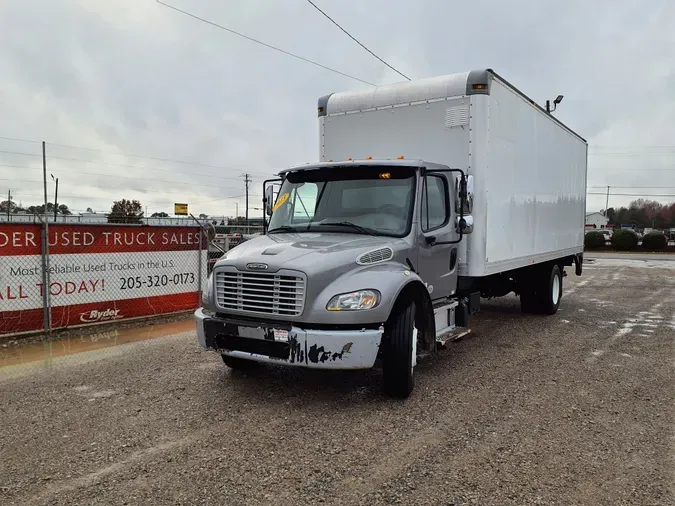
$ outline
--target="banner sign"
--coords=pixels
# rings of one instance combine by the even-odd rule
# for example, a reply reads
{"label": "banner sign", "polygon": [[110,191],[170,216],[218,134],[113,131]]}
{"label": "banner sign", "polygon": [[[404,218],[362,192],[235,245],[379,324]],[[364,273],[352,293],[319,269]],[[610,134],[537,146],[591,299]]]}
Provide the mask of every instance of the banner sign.
{"label": "banner sign", "polygon": [[200,252],[200,231],[198,227],[145,226],[49,225],[49,287],[45,287],[42,270],[41,225],[15,225],[1,224],[0,229],[0,334],[43,329],[43,297],[46,289],[50,291],[52,328],[58,328],[135,317],[148,316],[192,309],[198,306],[199,276],[204,281],[207,268],[207,242],[203,236]]}

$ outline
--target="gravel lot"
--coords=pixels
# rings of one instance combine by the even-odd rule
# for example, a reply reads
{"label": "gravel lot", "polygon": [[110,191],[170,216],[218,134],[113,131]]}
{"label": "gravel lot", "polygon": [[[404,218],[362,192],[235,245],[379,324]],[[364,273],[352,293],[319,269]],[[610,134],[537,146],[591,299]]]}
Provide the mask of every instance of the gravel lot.
{"label": "gravel lot", "polygon": [[190,504],[221,505],[267,504],[545,505],[675,505],[675,262],[650,264],[598,260],[586,267],[583,277],[567,276],[562,309],[555,317],[522,317],[515,297],[485,304],[471,335],[419,365],[415,393],[405,402],[391,401],[380,394],[378,373],[325,373],[267,367],[247,375],[230,373],[215,354],[200,351],[191,332],[66,356],[46,362],[1,367],[0,503],[9,505]]}

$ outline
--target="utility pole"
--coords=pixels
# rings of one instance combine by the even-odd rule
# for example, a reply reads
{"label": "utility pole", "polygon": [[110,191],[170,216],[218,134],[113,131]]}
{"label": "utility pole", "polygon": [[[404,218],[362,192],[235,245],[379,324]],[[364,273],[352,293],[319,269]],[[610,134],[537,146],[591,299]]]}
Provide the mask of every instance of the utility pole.
{"label": "utility pole", "polygon": [[47,202],[48,204],[47,187],[47,172],[46,149],[46,143],[42,141],[43,182],[44,196],[44,223],[41,246],[42,244],[42,258],[43,306],[44,310],[43,317],[43,328],[51,334],[51,314],[50,285],[51,287],[49,272],[50,265],[49,256],[49,236]]}
{"label": "utility pole", "polygon": [[50,174],[52,179],[55,183],[56,187],[55,188],[55,192],[54,213],[54,222],[58,221],[57,220],[58,206],[58,188],[59,180],[58,178],[54,178],[53,174]]}
{"label": "utility pole", "polygon": [[12,189],[8,190],[7,210],[7,220],[9,223],[10,219],[11,199],[11,190]]}
{"label": "utility pole", "polygon": [[608,214],[608,205],[610,190],[610,186],[607,186],[606,207],[605,205],[605,215],[607,218]]}
{"label": "utility pole", "polygon": [[249,221],[249,188],[251,181],[250,175],[247,172],[244,176],[245,186],[245,226],[248,227]]}
{"label": "utility pole", "polygon": [[[47,206],[48,202],[47,185],[47,174],[46,151],[46,144],[43,140],[42,144],[43,166],[43,179],[44,201],[44,218],[46,223],[48,223],[48,213]],[[48,225],[45,225],[45,230],[48,231]]]}

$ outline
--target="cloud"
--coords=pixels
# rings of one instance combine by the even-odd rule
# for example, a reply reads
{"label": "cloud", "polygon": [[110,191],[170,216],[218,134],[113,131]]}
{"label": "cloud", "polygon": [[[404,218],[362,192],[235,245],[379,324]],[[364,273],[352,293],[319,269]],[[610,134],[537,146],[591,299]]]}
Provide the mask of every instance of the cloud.
{"label": "cloud", "polygon": [[[318,159],[318,133],[315,105],[319,95],[365,86],[260,46],[184,16],[151,1],[24,0],[0,4],[1,73],[0,136],[48,141],[48,169],[60,178],[62,201],[77,209],[108,209],[114,198],[140,198],[149,211],[170,211],[173,201],[189,201],[194,212],[234,214],[235,202],[243,203],[243,172],[253,175],[252,199],[260,199],[261,181],[279,168]],[[555,115],[590,141],[589,184],[617,186],[616,193],[675,193],[675,171],[666,171],[675,164],[674,30],[675,4],[666,0],[655,0],[647,9],[637,0],[609,4],[570,0],[566,3],[486,0],[479,3],[451,3],[441,0],[382,0],[331,2],[316,2],[378,55],[413,78],[491,67],[540,103],[561,93],[566,97]],[[306,2],[173,0],[169,3],[279,47],[372,82],[384,83],[402,80],[355,44]],[[27,153],[34,156],[0,153],[0,187],[11,184],[15,196],[26,204],[41,201],[41,145],[0,139],[0,150]],[[120,155],[115,152],[140,154],[156,158],[193,161],[194,165]],[[603,196],[589,196],[588,209],[604,207]],[[609,203],[626,204],[632,197],[616,197]],[[93,148],[100,151],[74,149],[56,144]],[[639,190],[633,187],[653,185],[661,188]]]}

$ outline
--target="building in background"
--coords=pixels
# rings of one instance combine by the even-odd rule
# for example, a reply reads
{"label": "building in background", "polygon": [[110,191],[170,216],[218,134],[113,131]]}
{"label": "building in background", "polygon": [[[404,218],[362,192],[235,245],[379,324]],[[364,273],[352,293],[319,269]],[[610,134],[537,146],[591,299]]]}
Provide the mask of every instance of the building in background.
{"label": "building in background", "polygon": [[609,224],[609,219],[603,214],[599,212],[594,212],[592,213],[587,213],[585,216],[585,223],[586,229],[600,228],[607,228]]}

